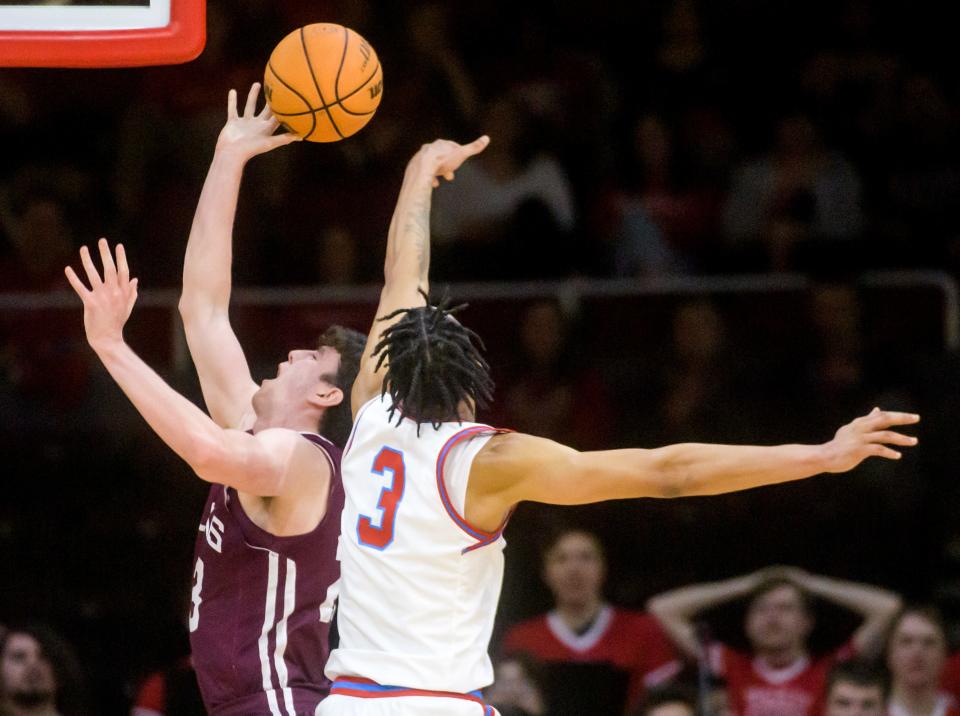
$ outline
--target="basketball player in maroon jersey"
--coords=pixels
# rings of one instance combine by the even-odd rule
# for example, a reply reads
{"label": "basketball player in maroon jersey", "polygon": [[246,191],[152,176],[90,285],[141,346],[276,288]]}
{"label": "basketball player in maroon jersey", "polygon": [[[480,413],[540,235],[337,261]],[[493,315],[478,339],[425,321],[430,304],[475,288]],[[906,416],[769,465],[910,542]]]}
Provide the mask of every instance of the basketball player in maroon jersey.
{"label": "basketball player in maroon jersey", "polygon": [[115,261],[105,240],[100,241],[101,277],[86,247],[80,252],[90,289],[69,268],[66,275],[82,300],[88,340],[113,377],[158,435],[204,479],[212,484],[198,532],[189,624],[194,666],[208,712],[221,716],[290,716],[312,712],[329,688],[323,673],[339,569],[335,558],[343,496],[339,470],[340,448],[352,422],[344,391],[353,381],[365,339],[360,333],[335,326],[324,333],[317,348],[292,350],[275,377],[256,386],[227,314],[231,285],[232,226],[243,167],[251,157],[292,141],[288,136],[273,134],[278,125],[267,109],[256,114],[257,84],[250,91],[243,115],[237,113],[235,93],[230,92],[228,121],[220,135],[189,238],[180,306],[189,346],[211,418],[166,385],[123,341],[122,330],[136,300],[136,279],[131,280],[123,248],[117,247]]}

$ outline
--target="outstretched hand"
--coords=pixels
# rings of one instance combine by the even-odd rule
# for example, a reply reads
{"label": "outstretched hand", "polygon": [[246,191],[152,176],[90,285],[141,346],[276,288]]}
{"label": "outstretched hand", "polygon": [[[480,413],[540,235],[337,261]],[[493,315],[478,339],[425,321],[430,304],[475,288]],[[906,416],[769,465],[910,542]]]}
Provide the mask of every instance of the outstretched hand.
{"label": "outstretched hand", "polygon": [[423,145],[414,160],[422,163],[424,170],[430,172],[434,188],[439,186],[439,176],[449,181],[454,181],[455,172],[467,159],[480,153],[489,145],[490,139],[486,134],[472,142],[462,145],[449,140],[439,139],[431,143]]}
{"label": "outstretched hand", "polygon": [[227,149],[239,152],[246,160],[257,155],[302,139],[300,136],[290,133],[275,134],[280,123],[273,114],[269,104],[265,104],[258,114],[256,110],[261,85],[255,82],[249,90],[242,115],[238,110],[237,90],[231,89],[228,94],[228,119],[219,136],[217,144],[218,151]]}
{"label": "outstretched hand", "polygon": [[824,444],[827,467],[824,472],[845,472],[854,468],[867,458],[873,456],[897,460],[902,456],[901,452],[889,446],[908,447],[917,445],[917,438],[891,430],[892,427],[916,424],[920,419],[918,414],[883,411],[875,407],[869,414],[858,418],[838,430],[833,440]]}
{"label": "outstretched hand", "polygon": [[116,246],[116,262],[106,239],[100,239],[98,244],[103,270],[102,277],[85,245],[80,249],[80,256],[90,287],[89,289],[70,266],[64,269],[69,282],[82,301],[84,308],[84,322],[87,340],[95,349],[113,341],[122,340],[122,330],[131,313],[137,298],[138,278],[131,279],[124,248],[121,243]]}

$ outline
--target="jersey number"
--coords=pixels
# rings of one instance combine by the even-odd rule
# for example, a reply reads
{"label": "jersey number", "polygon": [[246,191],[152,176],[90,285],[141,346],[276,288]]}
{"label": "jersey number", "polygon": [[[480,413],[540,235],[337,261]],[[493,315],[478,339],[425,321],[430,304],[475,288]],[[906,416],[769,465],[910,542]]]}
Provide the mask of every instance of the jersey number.
{"label": "jersey number", "polygon": [[204,564],[202,559],[198,558],[196,564],[194,574],[194,583],[191,594],[191,609],[189,617],[189,630],[191,633],[197,630],[199,623],[200,614],[199,613],[202,600],[201,595],[204,573]]}
{"label": "jersey number", "polygon": [[359,544],[381,550],[385,549],[393,541],[397,508],[403,496],[405,484],[405,467],[402,453],[392,448],[383,447],[376,457],[371,468],[372,473],[382,476],[388,471],[392,474],[391,485],[382,490],[377,507],[381,513],[378,527],[370,517],[363,515],[359,517],[357,528]]}

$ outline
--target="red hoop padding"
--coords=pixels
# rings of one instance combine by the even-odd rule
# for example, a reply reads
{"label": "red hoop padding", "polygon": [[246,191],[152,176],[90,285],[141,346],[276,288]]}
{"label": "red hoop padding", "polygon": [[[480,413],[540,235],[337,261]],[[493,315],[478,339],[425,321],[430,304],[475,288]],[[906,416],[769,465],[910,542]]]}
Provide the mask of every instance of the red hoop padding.
{"label": "red hoop padding", "polygon": [[206,40],[205,25],[205,0],[171,0],[171,22],[164,27],[129,30],[85,31],[0,31],[0,66],[13,67],[55,67],[68,68],[91,67],[126,67],[183,63],[196,58],[203,49]]}

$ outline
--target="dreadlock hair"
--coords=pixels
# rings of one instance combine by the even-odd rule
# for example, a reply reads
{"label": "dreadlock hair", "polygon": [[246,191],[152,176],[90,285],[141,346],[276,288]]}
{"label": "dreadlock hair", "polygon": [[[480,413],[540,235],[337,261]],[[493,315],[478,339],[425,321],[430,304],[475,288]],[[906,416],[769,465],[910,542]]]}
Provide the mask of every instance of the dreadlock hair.
{"label": "dreadlock hair", "polygon": [[455,314],[467,307],[465,303],[449,309],[446,297],[436,306],[430,305],[428,296],[421,290],[427,305],[423,307],[400,309],[378,319],[384,321],[403,315],[401,319],[383,332],[372,355],[379,355],[377,369],[386,362],[387,368],[381,396],[389,392],[392,399],[390,414],[391,421],[395,411],[400,412],[397,424],[405,417],[416,420],[418,435],[421,423],[429,423],[436,429],[444,422],[460,420],[458,408],[462,401],[471,401],[479,408],[487,407],[492,399],[494,384],[489,374],[489,366],[478,349],[486,350],[481,338],[454,318]]}

